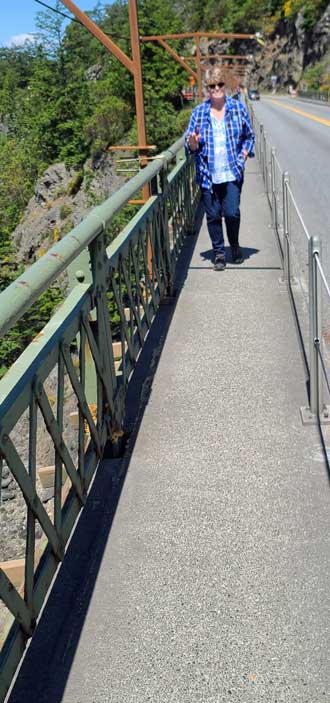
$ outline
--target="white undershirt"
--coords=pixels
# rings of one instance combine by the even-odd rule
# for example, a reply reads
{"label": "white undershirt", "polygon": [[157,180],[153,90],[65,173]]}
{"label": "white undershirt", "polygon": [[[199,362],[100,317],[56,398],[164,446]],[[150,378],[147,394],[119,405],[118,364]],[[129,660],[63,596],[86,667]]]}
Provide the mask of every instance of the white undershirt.
{"label": "white undershirt", "polygon": [[212,172],[212,179],[213,183],[218,184],[225,182],[236,180],[235,176],[229,166],[226,143],[226,135],[224,119],[220,120],[217,119],[211,115],[214,145],[214,169]]}

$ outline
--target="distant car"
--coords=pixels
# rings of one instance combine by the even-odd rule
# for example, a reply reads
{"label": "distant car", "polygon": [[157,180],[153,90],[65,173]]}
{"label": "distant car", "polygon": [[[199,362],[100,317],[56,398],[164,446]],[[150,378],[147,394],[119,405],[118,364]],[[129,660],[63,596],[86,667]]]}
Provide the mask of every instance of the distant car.
{"label": "distant car", "polygon": [[248,92],[248,96],[250,100],[260,100],[260,95],[258,90],[256,89],[249,89]]}

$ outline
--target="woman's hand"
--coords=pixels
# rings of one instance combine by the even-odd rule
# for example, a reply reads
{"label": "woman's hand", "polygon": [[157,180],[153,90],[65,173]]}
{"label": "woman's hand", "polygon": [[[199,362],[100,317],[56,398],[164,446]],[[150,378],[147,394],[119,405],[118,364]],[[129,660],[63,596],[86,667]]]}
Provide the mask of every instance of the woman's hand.
{"label": "woman's hand", "polygon": [[189,136],[187,141],[189,147],[192,152],[196,151],[199,147],[201,136],[198,128],[196,128],[195,132],[192,132]]}

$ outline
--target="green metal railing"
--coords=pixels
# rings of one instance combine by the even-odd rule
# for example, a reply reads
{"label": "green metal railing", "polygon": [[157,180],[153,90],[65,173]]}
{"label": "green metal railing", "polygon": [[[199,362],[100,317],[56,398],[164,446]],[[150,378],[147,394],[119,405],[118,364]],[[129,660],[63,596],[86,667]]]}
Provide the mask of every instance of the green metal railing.
{"label": "green metal railing", "polygon": [[[13,586],[4,570],[0,569],[0,597],[8,610],[10,619],[0,655],[0,701],[4,700],[28,640],[35,630],[36,623],[54,574],[65,553],[65,547],[78,514],[85,502],[89,485],[108,441],[115,441],[123,427],[126,392],[130,377],[158,306],[164,297],[171,293],[176,264],[186,233],[192,230],[198,194],[194,181],[194,163],[184,155],[182,138],[95,210],[0,295],[0,339],[61,273],[70,270],[75,272],[76,280],[71,292],[49,322],[0,381],[0,469],[4,461],[13,475],[26,504],[26,547],[23,585],[21,589]],[[53,512],[47,511],[38,494],[37,465],[38,423],[43,423],[54,452]],[[151,185],[151,196],[116,239],[106,248],[106,234],[115,215],[148,181]],[[68,382],[75,400],[77,449],[74,457],[67,444],[64,433],[65,415],[65,387]],[[24,416],[28,429],[28,459],[24,462],[11,434]],[[55,401],[47,391],[47,378],[56,373]],[[41,553],[36,550],[36,525],[43,534]],[[120,354],[116,360],[114,351],[115,332]],[[63,470],[66,474],[68,491],[63,491]]]}

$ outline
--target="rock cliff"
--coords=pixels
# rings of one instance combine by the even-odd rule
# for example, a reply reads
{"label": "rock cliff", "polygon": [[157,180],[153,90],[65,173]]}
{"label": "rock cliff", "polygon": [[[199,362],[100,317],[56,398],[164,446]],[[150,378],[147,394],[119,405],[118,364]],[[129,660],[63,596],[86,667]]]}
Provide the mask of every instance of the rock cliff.
{"label": "rock cliff", "polygon": [[21,222],[12,234],[14,244],[17,250],[17,259],[27,264],[31,264],[82,220],[95,205],[108,197],[122,185],[124,179],[116,174],[113,154],[105,151],[100,158],[93,163],[88,161],[80,173],[66,167],[64,163],[58,163],[51,166],[46,170],[36,184],[33,195],[26,208]]}
{"label": "rock cliff", "polygon": [[278,87],[286,88],[290,85],[297,87],[303,79],[305,70],[321,61],[324,65],[324,72],[330,69],[330,2],[324,13],[311,32],[305,28],[305,21],[302,13],[298,14],[295,22],[287,23],[283,21],[279,22],[275,32],[266,42],[266,46],[257,50],[254,56],[254,63],[251,73],[251,80],[264,90],[272,87],[271,76],[276,74]]}

